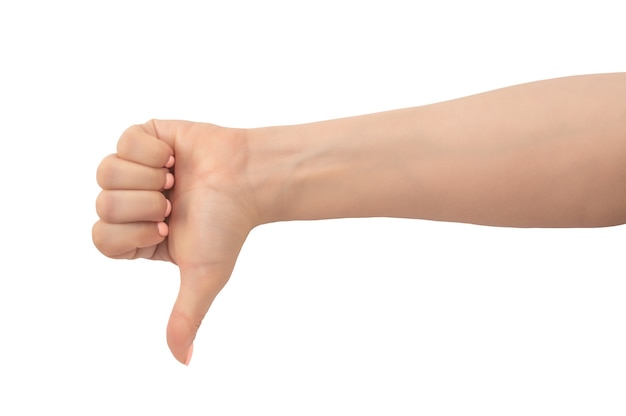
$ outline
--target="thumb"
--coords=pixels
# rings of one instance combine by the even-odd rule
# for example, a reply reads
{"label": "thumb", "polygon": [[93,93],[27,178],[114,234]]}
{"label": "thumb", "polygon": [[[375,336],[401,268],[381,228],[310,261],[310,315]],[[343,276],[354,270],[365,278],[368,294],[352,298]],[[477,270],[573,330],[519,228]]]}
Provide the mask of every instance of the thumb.
{"label": "thumb", "polygon": [[219,292],[224,286],[227,280],[217,277],[213,271],[206,267],[197,267],[192,269],[181,269],[181,286],[167,326],[167,343],[174,357],[180,362],[186,365],[190,362],[193,350],[193,342],[204,317],[213,301]]}
{"label": "thumb", "polygon": [[172,120],[152,119],[144,124],[144,127],[153,135],[170,146],[172,149],[176,149],[176,142],[182,133],[188,132],[190,130],[197,124],[210,125],[207,123],[200,123],[183,120]]}

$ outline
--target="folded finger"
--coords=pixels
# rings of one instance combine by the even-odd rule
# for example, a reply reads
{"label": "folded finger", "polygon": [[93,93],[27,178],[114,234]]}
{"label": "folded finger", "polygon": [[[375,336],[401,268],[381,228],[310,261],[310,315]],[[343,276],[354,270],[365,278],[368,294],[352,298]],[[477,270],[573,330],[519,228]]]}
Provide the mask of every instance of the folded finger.
{"label": "folded finger", "polygon": [[162,221],[171,213],[171,204],[160,191],[113,190],[104,190],[98,196],[96,202],[96,211],[99,217],[104,221],[110,223],[129,223],[143,221],[150,221],[157,222]]}
{"label": "folded finger", "polygon": [[109,156],[102,160],[97,170],[97,183],[101,188],[111,190],[115,189],[120,190],[152,190],[157,191],[171,188],[174,183],[174,175],[165,168],[156,168],[143,165],[123,159],[114,154]]}
{"label": "folded finger", "polygon": [[120,138],[117,145],[117,153],[119,157],[125,160],[156,168],[169,167],[173,164],[173,151],[171,147],[163,141],[158,139],[153,135],[148,133],[142,125],[136,125],[127,129]]}
{"label": "folded finger", "polygon": [[167,226],[165,223],[145,222],[141,222],[125,224],[114,224],[101,221],[99,221],[94,224],[92,231],[92,237],[94,244],[106,257],[132,259],[139,257],[150,257],[145,254],[152,247],[155,251],[157,245],[164,241],[167,231]]}

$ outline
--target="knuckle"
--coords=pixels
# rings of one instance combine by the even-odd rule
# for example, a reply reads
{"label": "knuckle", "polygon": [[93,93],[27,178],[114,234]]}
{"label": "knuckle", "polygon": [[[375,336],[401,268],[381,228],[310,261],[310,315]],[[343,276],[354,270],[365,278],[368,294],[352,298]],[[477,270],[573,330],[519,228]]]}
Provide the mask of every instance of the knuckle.
{"label": "knuckle", "polygon": [[140,131],[140,126],[134,125],[129,127],[123,132],[118,141],[117,146],[117,153],[122,156],[130,154],[133,150],[135,146],[135,139]]}
{"label": "knuckle", "polygon": [[117,146],[117,153],[120,158],[142,164],[154,167],[159,167],[164,166],[168,159],[169,155],[166,145],[155,138],[152,140],[148,137],[151,135],[149,131],[146,131],[145,125],[133,125],[124,132],[118,141]]}
{"label": "knuckle", "polygon": [[120,244],[120,241],[112,234],[111,225],[103,221],[97,221],[92,228],[92,240],[96,248],[105,256],[114,259],[130,259],[135,258],[136,248],[130,247],[126,244]]}
{"label": "knuckle", "polygon": [[108,222],[114,222],[115,216],[115,205],[111,193],[106,191],[101,191],[96,200],[96,210],[97,214],[103,221]]}
{"label": "knuckle", "polygon": [[104,189],[111,189],[114,185],[115,181],[116,171],[114,165],[114,161],[115,155],[110,155],[102,160],[96,171],[96,179],[99,186]]}
{"label": "knuckle", "polygon": [[129,154],[132,149],[130,136],[128,132],[130,130],[126,130],[122,135],[118,141],[117,146],[117,153],[120,157],[124,157],[124,156]]}
{"label": "knuckle", "polygon": [[108,257],[112,258],[114,255],[110,249],[110,247],[106,238],[106,234],[102,228],[104,224],[100,221],[97,221],[92,228],[92,240],[95,247],[104,255]]}

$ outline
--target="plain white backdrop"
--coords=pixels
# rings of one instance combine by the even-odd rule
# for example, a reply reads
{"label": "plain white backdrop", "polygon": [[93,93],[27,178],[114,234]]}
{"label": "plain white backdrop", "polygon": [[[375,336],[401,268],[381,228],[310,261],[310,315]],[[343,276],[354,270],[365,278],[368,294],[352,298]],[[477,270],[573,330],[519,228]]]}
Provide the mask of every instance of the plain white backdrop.
{"label": "plain white backdrop", "polygon": [[178,118],[241,127],[299,123],[425,104],[524,82],[576,74],[625,71],[625,28],[621,1],[553,2],[440,1],[317,1],[98,2],[44,1],[2,2],[0,6],[0,114],[3,172],[0,216],[3,220],[0,283],[0,414],[131,415],[143,414],[280,415],[358,414],[429,415],[622,415],[626,413],[626,228],[549,230],[496,228],[413,220],[372,219],[279,223],[252,230],[230,282],[216,300],[199,333],[190,367],[175,362],[165,344],[165,327],[179,284],[174,265],[144,261],[113,261],[101,255],[90,242],[98,189],[94,175],[100,159],[112,152],[123,129],[151,118]]}

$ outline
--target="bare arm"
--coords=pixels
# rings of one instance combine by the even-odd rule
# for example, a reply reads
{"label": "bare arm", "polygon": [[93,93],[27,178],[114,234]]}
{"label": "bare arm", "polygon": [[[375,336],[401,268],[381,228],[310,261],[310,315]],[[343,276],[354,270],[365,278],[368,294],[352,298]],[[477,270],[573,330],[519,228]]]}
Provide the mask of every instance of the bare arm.
{"label": "bare arm", "polygon": [[103,189],[96,203],[100,220],[93,226],[93,242],[105,255],[115,258],[147,258],[171,261],[180,268],[181,286],[167,329],[168,346],[179,362],[190,363],[195,335],[213,300],[230,277],[239,252],[251,228],[265,223],[286,220],[381,216],[415,218],[520,227],[592,227],[626,223],[626,73],[570,77],[521,85],[432,105],[309,124],[246,130],[225,128],[205,123],[154,120],[128,129],[119,140],[117,153],[104,158],[98,169],[98,182]]}
{"label": "bare arm", "polygon": [[626,72],[561,78],[520,85],[431,105],[343,119],[293,126],[267,128],[250,131],[251,177],[256,180],[263,206],[272,207],[265,214],[265,221],[297,219],[382,216],[416,218],[506,226],[537,227],[581,227],[614,225],[626,222]]}

